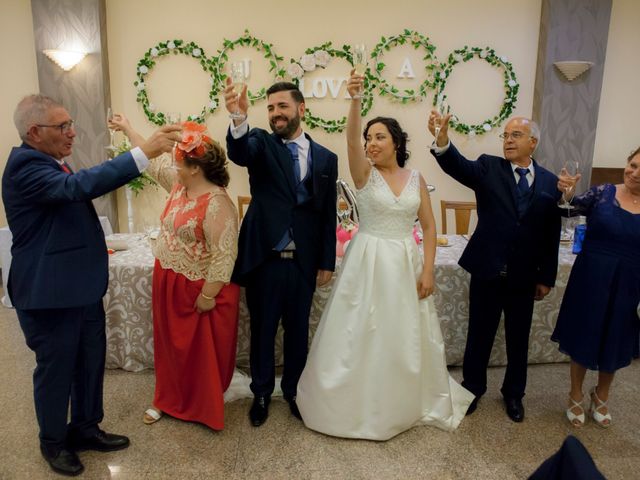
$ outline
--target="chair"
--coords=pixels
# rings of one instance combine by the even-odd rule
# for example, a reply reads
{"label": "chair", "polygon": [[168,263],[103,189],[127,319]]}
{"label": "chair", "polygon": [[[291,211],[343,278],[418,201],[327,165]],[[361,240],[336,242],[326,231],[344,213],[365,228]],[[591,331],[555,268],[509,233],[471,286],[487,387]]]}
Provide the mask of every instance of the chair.
{"label": "chair", "polygon": [[456,230],[455,234],[468,234],[471,212],[476,209],[476,202],[449,201],[441,200],[442,232],[443,234],[447,234],[447,210],[453,210],[455,214]]}
{"label": "chair", "polygon": [[237,202],[239,219],[239,223],[241,222],[244,216],[245,211],[245,207],[248,207],[251,201],[251,197],[249,196],[238,196],[237,198]]}

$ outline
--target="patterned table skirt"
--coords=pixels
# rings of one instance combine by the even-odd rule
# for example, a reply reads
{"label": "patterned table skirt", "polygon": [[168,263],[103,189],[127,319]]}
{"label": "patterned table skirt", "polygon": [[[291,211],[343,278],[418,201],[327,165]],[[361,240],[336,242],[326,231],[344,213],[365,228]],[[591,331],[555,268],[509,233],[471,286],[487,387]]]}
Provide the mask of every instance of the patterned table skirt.
{"label": "patterned table skirt", "polygon": [[[153,326],[151,312],[152,271],[154,262],[147,240],[144,236],[133,234],[117,234],[110,237],[126,241],[129,248],[111,255],[109,267],[109,287],[104,299],[107,322],[107,367],[135,371],[153,367]],[[448,365],[461,365],[465,346],[468,314],[469,274],[456,264],[467,242],[464,237],[451,235],[448,247],[438,247],[435,272],[437,289],[435,295],[435,301],[445,342]],[[563,362],[569,360],[550,339],[574,258],[567,246],[560,245],[559,270],[556,286],[544,300],[535,304],[529,348],[529,363]],[[240,303],[240,313],[237,352],[237,366],[248,369],[250,340],[249,315],[243,288]],[[314,295],[310,318],[310,341],[316,329],[332,287],[332,282],[328,285],[317,289]],[[506,365],[504,328],[500,325],[490,360],[490,365]],[[276,338],[276,354],[277,364],[282,364],[282,331]]]}

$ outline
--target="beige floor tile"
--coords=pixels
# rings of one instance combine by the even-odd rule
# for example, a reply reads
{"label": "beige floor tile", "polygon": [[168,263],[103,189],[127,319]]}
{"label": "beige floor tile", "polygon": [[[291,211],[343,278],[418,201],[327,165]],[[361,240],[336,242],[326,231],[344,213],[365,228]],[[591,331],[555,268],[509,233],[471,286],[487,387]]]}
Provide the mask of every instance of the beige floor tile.
{"label": "beige floor tile", "polygon": [[[141,418],[153,395],[154,377],[152,370],[139,373],[107,371],[105,378],[105,430],[129,435],[132,443],[128,450],[110,453],[84,452],[80,454],[86,469],[82,479],[146,480],[179,479],[313,479],[414,479],[435,478],[444,480],[517,479],[525,478],[558,449],[567,434],[575,434],[591,453],[597,465],[610,480],[635,478],[640,470],[640,417],[637,406],[640,399],[640,362],[636,361],[616,376],[611,403],[614,425],[606,432],[590,422],[582,430],[575,430],[566,422],[563,411],[568,389],[568,364],[538,365],[529,368],[528,393],[524,400],[526,415],[524,423],[515,424],[506,417],[499,391],[505,368],[491,368],[488,375],[488,390],[475,413],[464,419],[459,429],[451,434],[430,427],[416,427],[386,442],[359,441],[329,437],[309,430],[290,414],[287,404],[278,398],[273,400],[268,421],[260,428],[251,427],[247,416],[251,401],[242,400],[226,405],[225,431],[215,432],[203,426],[166,417],[152,426],[143,425]],[[0,480],[34,480],[63,478],[51,472],[39,453],[32,394],[33,355],[26,346],[13,310],[0,308],[0,361],[4,368],[0,372]],[[589,372],[586,385],[594,385],[597,376]],[[452,369],[453,378],[460,379],[461,369]]]}

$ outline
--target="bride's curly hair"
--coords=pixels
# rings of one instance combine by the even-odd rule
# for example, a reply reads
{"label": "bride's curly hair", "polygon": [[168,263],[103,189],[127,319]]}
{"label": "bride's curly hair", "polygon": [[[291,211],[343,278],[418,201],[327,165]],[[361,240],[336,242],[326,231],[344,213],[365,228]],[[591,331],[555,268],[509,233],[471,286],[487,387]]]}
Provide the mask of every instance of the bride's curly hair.
{"label": "bride's curly hair", "polygon": [[368,131],[372,125],[379,123],[384,124],[391,136],[396,149],[396,161],[400,167],[404,167],[411,153],[407,150],[408,134],[402,129],[397,120],[390,117],[383,117],[379,116],[368,121],[365,127],[363,134],[366,149],[367,136]]}
{"label": "bride's curly hair", "polygon": [[202,142],[205,147],[205,154],[199,157],[192,157],[187,154],[184,158],[185,165],[195,165],[201,168],[207,180],[218,186],[227,188],[230,179],[227,167],[227,160],[225,150],[219,143],[214,140]]}

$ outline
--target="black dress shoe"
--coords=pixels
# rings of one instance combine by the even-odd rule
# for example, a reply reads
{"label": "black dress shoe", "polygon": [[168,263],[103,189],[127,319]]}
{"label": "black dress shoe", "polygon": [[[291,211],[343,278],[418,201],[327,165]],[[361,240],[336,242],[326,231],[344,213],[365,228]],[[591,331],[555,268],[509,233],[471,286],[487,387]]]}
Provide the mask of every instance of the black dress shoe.
{"label": "black dress shoe", "polygon": [[302,418],[296,402],[296,398],[295,396],[291,398],[285,398],[289,405],[290,410],[293,416],[300,420],[302,420]]}
{"label": "black dress shoe", "polygon": [[517,422],[522,422],[524,419],[524,407],[520,399],[510,398],[505,397],[504,400],[505,405],[507,414],[512,421]]}
{"label": "black dress shoe", "polygon": [[270,397],[266,396],[255,396],[252,406],[249,412],[249,417],[251,422],[254,427],[258,427],[262,425],[266,420],[268,416],[268,408],[270,401]]}
{"label": "black dress shoe", "polygon": [[480,397],[475,397],[473,401],[470,404],[467,410],[465,415],[467,416],[473,414],[477,408]]}
{"label": "black dress shoe", "polygon": [[84,469],[84,467],[75,452],[65,449],[61,449],[54,453],[49,451],[44,447],[41,446],[41,452],[43,456],[53,470],[58,473],[69,476],[76,476],[82,473]]}
{"label": "black dress shoe", "polygon": [[129,439],[125,436],[107,433],[99,429],[96,434],[92,436],[83,438],[77,438],[71,437],[68,442],[70,448],[76,451],[91,450],[105,452],[115,451],[127,448],[130,443]]}

